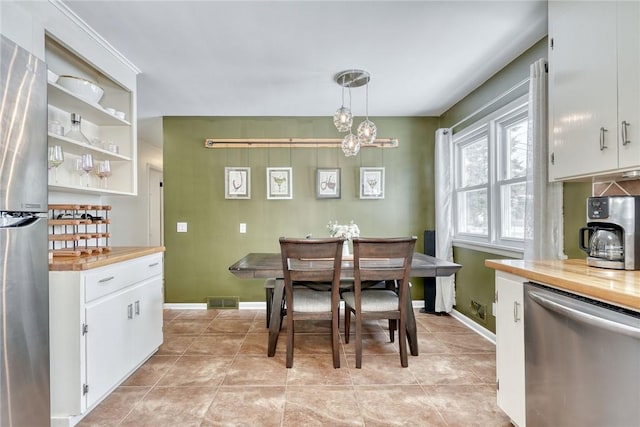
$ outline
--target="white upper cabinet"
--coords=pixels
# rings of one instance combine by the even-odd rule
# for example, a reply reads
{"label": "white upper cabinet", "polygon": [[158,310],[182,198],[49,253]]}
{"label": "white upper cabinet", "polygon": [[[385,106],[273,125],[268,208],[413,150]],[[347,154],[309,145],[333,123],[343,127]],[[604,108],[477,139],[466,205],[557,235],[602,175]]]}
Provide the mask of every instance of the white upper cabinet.
{"label": "white upper cabinet", "polygon": [[[549,172],[551,180],[586,178],[591,176],[617,173],[640,166],[640,143],[638,132],[640,116],[638,112],[640,71],[640,52],[638,39],[640,20],[637,2],[564,2],[549,2],[549,93],[550,127]],[[627,138],[622,142],[624,132]]]}
{"label": "white upper cabinet", "polygon": [[619,167],[627,169],[639,167],[640,163],[640,2],[632,1],[618,3],[618,90],[619,102],[618,111],[620,131],[619,138]]}

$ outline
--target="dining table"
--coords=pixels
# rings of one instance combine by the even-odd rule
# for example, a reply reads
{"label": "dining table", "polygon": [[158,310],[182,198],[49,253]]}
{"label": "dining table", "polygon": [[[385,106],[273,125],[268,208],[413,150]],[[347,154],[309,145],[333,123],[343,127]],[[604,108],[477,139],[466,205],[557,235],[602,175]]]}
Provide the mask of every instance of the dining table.
{"label": "dining table", "polygon": [[[234,263],[227,269],[238,278],[247,279],[276,279],[271,298],[267,297],[268,313],[270,317],[268,324],[269,328],[269,335],[268,356],[274,356],[279,332],[281,328],[282,310],[284,298],[284,285],[281,253],[249,253]],[[455,274],[462,266],[458,264],[421,253],[417,252],[413,254],[410,277],[445,277]],[[407,306],[407,337],[411,355],[418,356],[418,346],[415,316],[413,310],[411,296],[409,295]],[[341,270],[341,282],[353,281],[354,275],[354,264],[352,256],[347,256],[342,259]]]}

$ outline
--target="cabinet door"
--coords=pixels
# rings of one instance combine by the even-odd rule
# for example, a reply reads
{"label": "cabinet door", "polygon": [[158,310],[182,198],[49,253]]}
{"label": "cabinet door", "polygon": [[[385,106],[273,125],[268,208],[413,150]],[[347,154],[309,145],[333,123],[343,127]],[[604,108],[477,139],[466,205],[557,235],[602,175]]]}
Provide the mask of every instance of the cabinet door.
{"label": "cabinet door", "polygon": [[133,340],[131,348],[130,360],[133,364],[132,368],[147,358],[162,344],[163,340],[162,328],[163,322],[163,303],[162,280],[162,276],[158,276],[139,285],[133,290],[131,298],[134,305],[134,318],[133,327],[131,331]]}
{"label": "cabinet door", "polygon": [[616,7],[614,2],[549,2],[549,38],[551,45],[549,51],[549,103],[551,107],[550,148],[550,180],[613,171],[618,168],[617,138],[617,94]]}
{"label": "cabinet door", "polygon": [[496,293],[497,297],[496,328],[496,362],[498,386],[497,399],[498,406],[506,413],[517,426],[525,427],[525,365],[524,342],[524,314],[523,309],[524,293],[524,279],[496,271]]}
{"label": "cabinet door", "polygon": [[[640,2],[618,2],[618,58],[619,122],[620,134],[618,139],[619,149],[619,168],[632,168],[640,166]],[[624,136],[627,141],[622,141]]]}
{"label": "cabinet door", "polygon": [[134,309],[130,291],[126,291],[102,298],[86,306],[86,320],[88,327],[86,338],[86,363],[88,392],[87,396],[87,408],[101,398],[116,384],[123,380],[128,371],[127,366],[131,363],[129,357],[130,329],[133,325]]}

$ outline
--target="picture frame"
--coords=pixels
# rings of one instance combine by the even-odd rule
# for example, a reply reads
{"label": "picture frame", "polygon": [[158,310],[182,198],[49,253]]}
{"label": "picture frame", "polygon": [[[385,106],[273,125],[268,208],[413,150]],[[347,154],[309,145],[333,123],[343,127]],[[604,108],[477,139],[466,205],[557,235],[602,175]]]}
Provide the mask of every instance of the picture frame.
{"label": "picture frame", "polygon": [[385,167],[360,167],[360,193],[359,195],[360,199],[384,199],[385,187]]}
{"label": "picture frame", "polygon": [[266,170],[267,199],[293,199],[292,186],[292,167],[268,167]]}
{"label": "picture frame", "polygon": [[316,199],[337,199],[341,198],[341,168],[316,168]]}
{"label": "picture frame", "polygon": [[250,167],[225,167],[225,199],[251,199],[250,187],[251,189]]}

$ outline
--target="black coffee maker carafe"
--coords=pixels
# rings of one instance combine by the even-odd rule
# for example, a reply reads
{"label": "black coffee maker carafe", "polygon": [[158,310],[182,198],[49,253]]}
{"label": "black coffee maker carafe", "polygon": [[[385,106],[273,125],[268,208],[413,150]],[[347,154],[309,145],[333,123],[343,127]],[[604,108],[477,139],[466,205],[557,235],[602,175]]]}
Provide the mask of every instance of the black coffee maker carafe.
{"label": "black coffee maker carafe", "polygon": [[579,243],[580,248],[587,253],[587,265],[604,268],[634,270],[640,269],[640,196],[605,196],[603,197],[590,197],[587,201],[587,227],[580,228]]}

